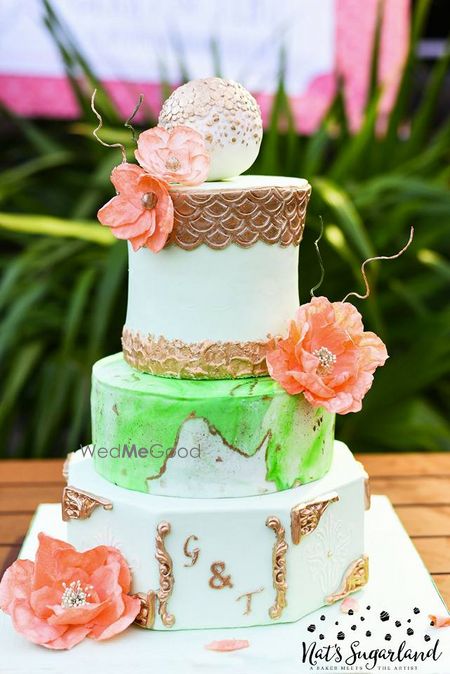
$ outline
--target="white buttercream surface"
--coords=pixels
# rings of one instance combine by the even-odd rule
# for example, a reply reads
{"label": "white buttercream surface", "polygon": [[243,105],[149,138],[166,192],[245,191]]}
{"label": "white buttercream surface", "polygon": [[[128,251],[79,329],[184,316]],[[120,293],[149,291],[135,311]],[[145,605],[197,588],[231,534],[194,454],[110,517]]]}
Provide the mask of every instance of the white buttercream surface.
{"label": "white buttercream surface", "polygon": [[284,248],[259,242],[245,249],[233,244],[218,252],[204,245],[190,252],[173,245],[155,254],[146,249],[129,253],[129,296],[126,327],[134,331],[189,342],[208,340],[219,341],[250,341],[265,340],[268,334],[277,335],[284,332],[299,303],[297,283],[298,247],[290,246]]}

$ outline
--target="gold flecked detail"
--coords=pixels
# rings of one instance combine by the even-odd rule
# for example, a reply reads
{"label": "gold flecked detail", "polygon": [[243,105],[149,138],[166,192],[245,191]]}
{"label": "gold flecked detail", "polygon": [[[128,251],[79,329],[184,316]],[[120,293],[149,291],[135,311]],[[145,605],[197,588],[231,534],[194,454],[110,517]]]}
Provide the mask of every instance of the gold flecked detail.
{"label": "gold flecked detail", "polygon": [[263,129],[260,109],[255,99],[243,86],[236,82],[216,77],[211,77],[190,81],[175,90],[165,102],[159,116],[158,125],[170,130],[179,125],[185,125],[197,128],[205,123],[211,130],[214,141],[218,146],[223,145],[223,138],[226,137],[230,122],[235,125],[239,123],[246,128],[246,132],[255,144],[260,144],[262,137]]}
{"label": "gold flecked detail", "polygon": [[312,188],[308,185],[304,187],[289,186],[281,187],[267,186],[230,190],[205,189],[194,190],[172,189],[171,194],[174,206],[174,228],[166,245],[176,245],[186,250],[192,250],[203,244],[213,249],[222,249],[233,243],[247,249],[258,241],[283,247],[300,244],[303,234],[307,206]]}
{"label": "gold flecked detail", "polygon": [[186,379],[225,379],[267,375],[266,353],[271,341],[251,342],[214,342],[208,341],[193,343],[186,343],[181,340],[169,340],[162,336],[156,337],[150,335],[144,336],[125,327],[122,334],[123,351],[126,362],[135,369],[155,375]]}

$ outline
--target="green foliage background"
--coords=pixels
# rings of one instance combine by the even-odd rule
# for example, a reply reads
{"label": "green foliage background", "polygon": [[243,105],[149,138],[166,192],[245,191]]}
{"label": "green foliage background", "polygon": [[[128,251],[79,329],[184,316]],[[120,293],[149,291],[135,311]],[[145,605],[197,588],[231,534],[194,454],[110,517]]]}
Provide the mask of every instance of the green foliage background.
{"label": "green foliage background", "polygon": [[[300,283],[303,303],[320,275],[313,244],[323,219],[325,231],[321,246],[327,274],[321,292],[333,300],[341,299],[349,290],[362,289],[360,267],[362,260],[375,254],[389,254],[404,246],[412,224],[415,228],[415,241],[399,261],[374,264],[370,269],[371,297],[365,302],[355,300],[368,328],[376,331],[387,344],[391,359],[376,375],[375,384],[366,398],[362,413],[338,418],[337,434],[355,450],[450,450],[449,400],[450,341],[449,264],[445,257],[450,241],[449,150],[450,122],[436,124],[436,107],[448,66],[448,55],[437,63],[413,113],[411,101],[416,61],[416,47],[429,7],[429,0],[419,0],[414,14],[411,47],[397,99],[384,136],[377,135],[375,129],[380,93],[373,78],[363,125],[356,135],[349,135],[340,93],[318,131],[312,137],[299,137],[295,132],[284,89],[282,59],[279,86],[270,123],[254,173],[307,176],[314,189],[301,250]],[[88,103],[94,86],[99,88],[98,105],[104,117],[103,139],[124,141],[131,152],[130,136],[114,107],[49,4],[45,2],[46,23],[57,45],[82,112],[78,123],[34,121],[18,118],[3,109],[0,130],[5,167],[0,174],[0,456],[36,457],[62,455],[90,440],[89,392],[92,363],[102,356],[120,350],[120,334],[125,315],[127,274],[126,245],[115,241],[108,231],[95,223],[97,207],[111,197],[110,170],[121,159],[117,151],[103,149],[92,139],[93,116]],[[375,46],[371,72],[377,72],[377,50]],[[215,50],[218,75],[221,63]],[[155,122],[147,118],[145,127]]]}

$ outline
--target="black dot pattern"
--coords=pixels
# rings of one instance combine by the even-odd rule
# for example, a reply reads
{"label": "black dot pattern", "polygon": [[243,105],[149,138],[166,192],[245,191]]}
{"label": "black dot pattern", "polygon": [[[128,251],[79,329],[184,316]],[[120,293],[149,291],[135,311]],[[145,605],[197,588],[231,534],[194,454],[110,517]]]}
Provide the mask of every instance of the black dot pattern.
{"label": "black dot pattern", "polygon": [[[411,637],[415,632],[411,625],[413,619],[404,617],[407,625],[405,625],[407,637]],[[380,623],[386,623],[392,619],[388,611],[382,610],[379,615]],[[339,641],[345,641],[345,633],[342,628],[337,633],[335,638]],[[316,624],[312,623],[307,627],[307,631],[312,634],[317,630]],[[360,609],[350,609],[347,611],[341,611],[349,616],[353,616]],[[422,611],[417,607],[410,609],[410,614],[419,615]],[[388,631],[384,636],[384,640],[389,642],[393,639],[393,635]],[[398,619],[392,621],[396,628],[402,627],[402,621]],[[369,638],[373,636],[372,630],[366,628],[364,635]],[[430,642],[432,638],[429,634],[423,634],[423,638],[425,642]],[[343,621],[335,620],[333,625],[339,626],[340,622],[344,625],[346,622],[344,618]],[[358,628],[357,624],[350,624],[351,631],[355,632]],[[320,621],[325,622],[327,617],[324,613],[319,616]],[[317,638],[322,641],[326,639],[324,634],[320,633]],[[360,615],[359,619],[362,623],[366,619],[364,615]],[[367,604],[366,609],[367,611],[371,610],[371,606]],[[436,623],[432,620],[428,623],[432,626]]]}

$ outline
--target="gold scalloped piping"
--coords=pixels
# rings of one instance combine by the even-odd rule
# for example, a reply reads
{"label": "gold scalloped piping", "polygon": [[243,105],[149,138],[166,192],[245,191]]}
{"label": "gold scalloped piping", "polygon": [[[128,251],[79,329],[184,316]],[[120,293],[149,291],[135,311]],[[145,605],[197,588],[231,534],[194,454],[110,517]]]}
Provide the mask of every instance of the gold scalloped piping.
{"label": "gold scalloped piping", "polygon": [[202,244],[216,250],[224,249],[232,243],[247,249],[259,241],[272,245],[286,247],[290,245],[299,245],[303,235],[307,207],[312,187],[288,186],[279,187],[267,186],[229,190],[183,190],[178,188],[170,191],[174,206],[174,227],[166,246],[173,244],[185,250],[193,250]]}
{"label": "gold scalloped piping", "polygon": [[266,353],[271,341],[249,342],[217,342],[207,341],[192,343],[186,343],[180,340],[169,340],[162,336],[156,337],[149,335],[145,337],[140,333],[124,328],[122,335],[122,341],[124,357],[127,363],[134,368],[154,375],[186,379],[223,379],[264,376],[268,373],[266,361]]}

